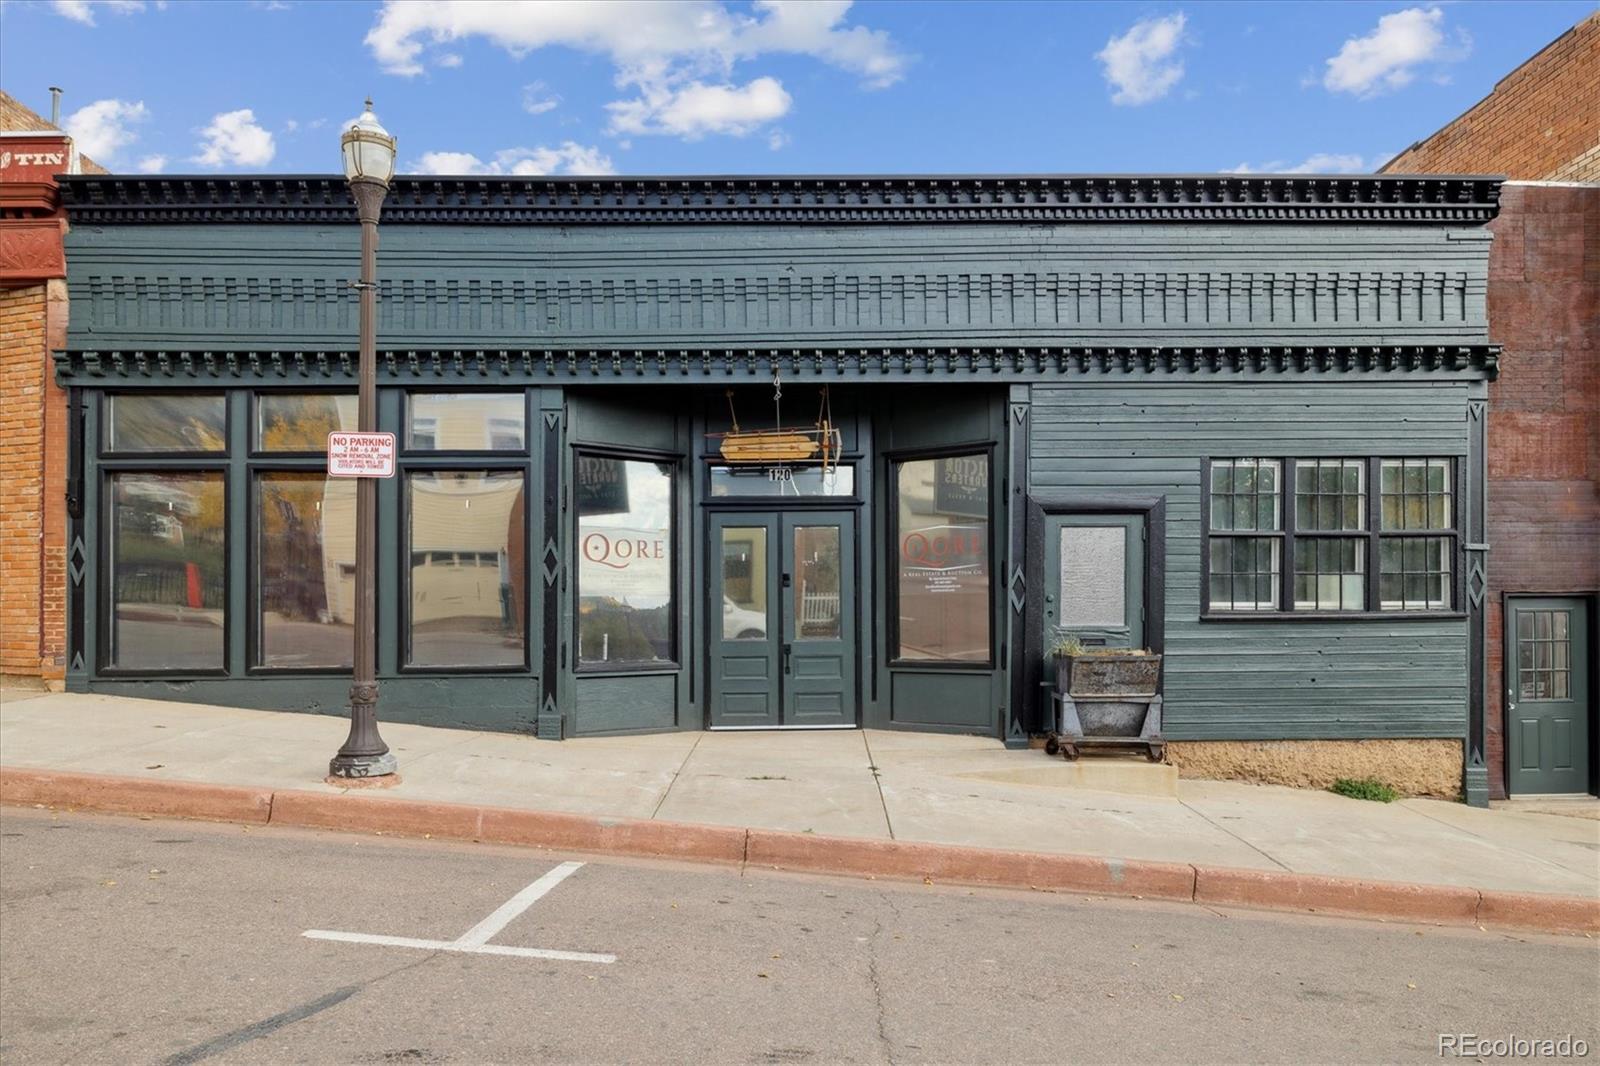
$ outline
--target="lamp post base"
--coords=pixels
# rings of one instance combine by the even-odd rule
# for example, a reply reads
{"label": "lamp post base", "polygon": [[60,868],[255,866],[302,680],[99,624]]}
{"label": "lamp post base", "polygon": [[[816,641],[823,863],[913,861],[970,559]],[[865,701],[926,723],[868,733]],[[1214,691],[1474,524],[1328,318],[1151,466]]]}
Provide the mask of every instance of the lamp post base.
{"label": "lamp post base", "polygon": [[329,777],[359,779],[391,775],[397,771],[397,761],[392,752],[385,752],[380,755],[336,755],[329,763]]}

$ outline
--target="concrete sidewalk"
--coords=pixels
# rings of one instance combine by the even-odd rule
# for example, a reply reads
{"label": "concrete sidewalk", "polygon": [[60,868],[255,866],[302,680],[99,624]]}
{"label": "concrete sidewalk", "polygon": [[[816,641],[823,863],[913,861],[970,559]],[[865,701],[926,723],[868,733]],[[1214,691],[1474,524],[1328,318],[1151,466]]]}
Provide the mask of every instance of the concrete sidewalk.
{"label": "concrete sidewalk", "polygon": [[[1088,779],[1125,788],[1128,773],[1176,794],[1133,794],[1082,787],[1083,769],[1038,751],[1007,752],[997,740],[899,732],[689,733],[548,742],[521,736],[388,724],[382,732],[399,758],[401,783],[392,789],[364,789],[363,796],[855,837],[1566,895],[1600,900],[1600,821],[1551,814],[1475,809],[1444,801],[1408,800],[1386,805],[1279,787],[1170,779],[1170,769],[1133,764],[1089,768]],[[328,759],[345,737],[347,723],[339,718],[88,695],[6,691],[0,695],[0,762],[3,766],[337,794],[323,779]]]}

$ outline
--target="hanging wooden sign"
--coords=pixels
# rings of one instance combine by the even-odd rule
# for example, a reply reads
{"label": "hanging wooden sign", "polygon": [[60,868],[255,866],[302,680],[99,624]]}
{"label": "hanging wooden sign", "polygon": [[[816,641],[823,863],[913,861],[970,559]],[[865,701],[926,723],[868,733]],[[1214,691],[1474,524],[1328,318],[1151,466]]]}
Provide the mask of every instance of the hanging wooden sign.
{"label": "hanging wooden sign", "polygon": [[804,431],[791,432],[756,431],[729,433],[721,437],[720,450],[722,457],[730,463],[768,463],[811,459],[817,454],[821,446],[816,439]]}

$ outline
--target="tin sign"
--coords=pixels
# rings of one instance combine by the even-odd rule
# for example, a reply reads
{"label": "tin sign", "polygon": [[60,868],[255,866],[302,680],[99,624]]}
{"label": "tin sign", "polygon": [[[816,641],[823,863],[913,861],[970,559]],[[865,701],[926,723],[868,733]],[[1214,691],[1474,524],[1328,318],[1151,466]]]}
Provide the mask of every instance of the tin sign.
{"label": "tin sign", "polygon": [[330,477],[353,478],[388,478],[395,475],[395,434],[387,432],[333,432],[328,435],[327,458],[327,473]]}

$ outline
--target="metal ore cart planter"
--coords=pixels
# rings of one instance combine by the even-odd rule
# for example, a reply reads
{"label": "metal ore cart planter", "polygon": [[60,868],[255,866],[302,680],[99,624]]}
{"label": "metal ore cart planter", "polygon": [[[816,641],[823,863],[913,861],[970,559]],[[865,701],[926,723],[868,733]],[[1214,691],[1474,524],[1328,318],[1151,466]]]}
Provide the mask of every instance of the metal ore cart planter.
{"label": "metal ore cart planter", "polygon": [[1161,730],[1162,697],[1158,693],[1162,655],[1148,652],[1132,651],[1090,654],[1057,654],[1056,659],[1056,681],[1051,695],[1057,729],[1047,734],[1046,751],[1075,761],[1087,747],[1143,748],[1151,762],[1162,761],[1165,745]]}

